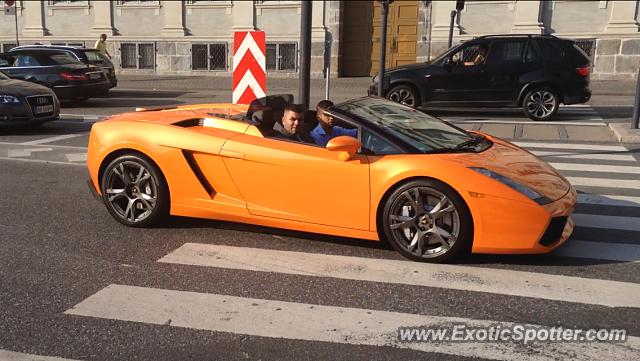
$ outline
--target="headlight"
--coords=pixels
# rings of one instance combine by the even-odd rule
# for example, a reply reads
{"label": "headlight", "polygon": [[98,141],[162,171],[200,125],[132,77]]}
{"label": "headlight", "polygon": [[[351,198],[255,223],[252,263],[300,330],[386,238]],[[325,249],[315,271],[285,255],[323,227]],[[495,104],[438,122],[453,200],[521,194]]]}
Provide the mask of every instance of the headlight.
{"label": "headlight", "polygon": [[530,188],[506,177],[484,168],[476,167],[468,167],[471,169],[482,174],[498,181],[512,188],[526,196],[531,199],[537,203],[542,205],[550,203],[551,201]]}
{"label": "headlight", "polygon": [[10,95],[4,94],[0,94],[0,103],[4,104],[13,103],[20,103],[20,101],[17,97]]}

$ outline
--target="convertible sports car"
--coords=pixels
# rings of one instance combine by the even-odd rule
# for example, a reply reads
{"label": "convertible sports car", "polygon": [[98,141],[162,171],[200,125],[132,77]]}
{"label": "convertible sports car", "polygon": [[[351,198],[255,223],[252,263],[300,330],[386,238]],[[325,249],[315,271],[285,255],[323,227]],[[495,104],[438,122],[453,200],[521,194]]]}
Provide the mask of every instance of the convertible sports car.
{"label": "convertible sports car", "polygon": [[117,115],[94,125],[90,136],[87,161],[90,174],[89,187],[101,197],[111,215],[125,225],[141,227],[159,223],[167,214],[231,221],[372,240],[386,240],[405,257],[420,261],[442,262],[467,251],[479,253],[546,253],[560,246],[573,230],[572,213],[576,200],[576,190],[550,166],[527,151],[500,139],[476,132],[468,132],[409,107],[377,97],[358,98],[330,107],[327,112],[339,126],[357,129],[358,138],[343,136],[333,138],[325,147],[271,137],[274,123],[281,118],[285,106],[293,101],[291,96],[269,96],[247,105],[207,104],[148,109]]}

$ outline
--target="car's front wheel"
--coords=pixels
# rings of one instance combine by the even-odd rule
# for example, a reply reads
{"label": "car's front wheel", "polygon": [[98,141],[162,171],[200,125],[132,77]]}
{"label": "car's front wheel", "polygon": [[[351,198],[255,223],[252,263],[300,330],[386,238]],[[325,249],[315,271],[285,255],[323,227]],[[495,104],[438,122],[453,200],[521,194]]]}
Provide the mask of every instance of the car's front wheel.
{"label": "car's front wheel", "polygon": [[418,97],[417,92],[411,86],[405,85],[401,85],[391,88],[387,95],[387,99],[394,101],[413,108],[420,106],[420,101]]}
{"label": "car's front wheel", "polygon": [[556,92],[549,88],[544,87],[542,88],[535,88],[527,93],[523,101],[523,110],[525,115],[532,120],[539,121],[549,120],[557,112],[559,105],[559,98]]}
{"label": "car's front wheel", "polygon": [[385,238],[392,246],[396,250],[404,256],[413,260],[428,262],[444,262],[467,251],[473,236],[473,227],[470,213],[461,197],[450,187],[440,181],[424,179],[410,182],[396,189],[387,199],[383,212],[382,227]]}
{"label": "car's front wheel", "polygon": [[146,157],[139,154],[127,154],[116,158],[109,163],[103,173],[101,181],[102,198],[110,214],[118,221],[128,226],[139,227],[146,227],[156,224],[168,215],[169,205],[169,192],[164,178],[153,162]]}

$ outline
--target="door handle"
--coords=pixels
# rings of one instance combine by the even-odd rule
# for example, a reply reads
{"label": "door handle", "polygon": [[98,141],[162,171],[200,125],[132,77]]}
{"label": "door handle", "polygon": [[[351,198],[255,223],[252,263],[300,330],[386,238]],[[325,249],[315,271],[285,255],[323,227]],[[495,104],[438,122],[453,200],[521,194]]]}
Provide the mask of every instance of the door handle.
{"label": "door handle", "polygon": [[223,149],[220,151],[220,155],[225,157],[239,159],[244,159],[245,157],[246,156],[242,153],[237,152]]}

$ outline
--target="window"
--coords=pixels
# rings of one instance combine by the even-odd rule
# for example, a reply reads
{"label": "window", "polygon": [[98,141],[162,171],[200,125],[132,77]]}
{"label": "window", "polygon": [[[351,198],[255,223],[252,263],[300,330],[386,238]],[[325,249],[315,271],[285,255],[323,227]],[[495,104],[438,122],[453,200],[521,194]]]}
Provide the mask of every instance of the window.
{"label": "window", "polygon": [[49,0],[48,2],[47,0],[47,5],[51,6],[60,5],[88,5],[88,1],[86,0]]}
{"label": "window", "polygon": [[561,63],[564,56],[564,51],[556,44],[552,41],[546,41],[542,40],[537,42],[542,49],[542,51],[546,60],[551,63]]}
{"label": "window", "polygon": [[266,46],[266,66],[267,70],[286,71],[297,71],[297,43],[268,43]]}
{"label": "window", "polygon": [[14,44],[16,43],[4,43],[1,48],[2,52],[7,52],[18,45]]}
{"label": "window", "polygon": [[40,66],[40,64],[35,57],[34,57],[30,55],[17,55],[13,64],[14,67],[25,67]]}
{"label": "window", "polygon": [[155,69],[155,48],[153,43],[122,43],[120,47],[121,57],[121,67],[124,69]]}
{"label": "window", "polygon": [[525,54],[525,62],[529,63],[537,61],[539,57],[538,57],[536,49],[535,50],[534,45],[531,41],[527,43],[527,48]]}
{"label": "window", "polygon": [[76,64],[80,62],[75,57],[75,56],[67,52],[60,52],[62,53],[57,53],[49,55],[48,57],[48,61],[49,65],[57,65],[72,64]]}
{"label": "window", "polygon": [[487,53],[488,48],[488,44],[484,43],[480,44],[475,44],[467,46],[460,50],[452,56],[452,63],[460,65],[479,65],[484,64]]}
{"label": "window", "polygon": [[120,0],[115,3],[118,5],[159,5],[159,1],[155,0]]}
{"label": "window", "polygon": [[227,43],[214,43],[212,44],[192,44],[192,70],[227,70]]}
{"label": "window", "polygon": [[368,129],[363,129],[362,134],[362,148],[368,152],[377,155],[403,154],[403,151],[398,148],[387,141],[372,133]]}
{"label": "window", "polygon": [[487,62],[489,64],[498,64],[517,63],[522,61],[523,52],[525,47],[526,43],[525,41],[498,41],[493,44],[491,52],[488,57]]}

